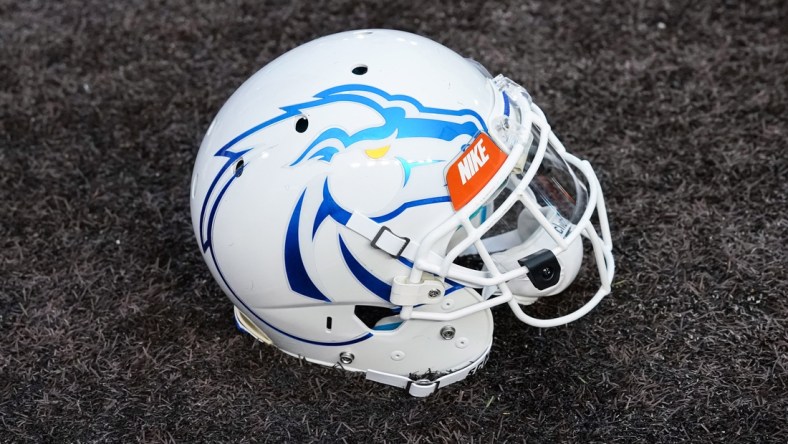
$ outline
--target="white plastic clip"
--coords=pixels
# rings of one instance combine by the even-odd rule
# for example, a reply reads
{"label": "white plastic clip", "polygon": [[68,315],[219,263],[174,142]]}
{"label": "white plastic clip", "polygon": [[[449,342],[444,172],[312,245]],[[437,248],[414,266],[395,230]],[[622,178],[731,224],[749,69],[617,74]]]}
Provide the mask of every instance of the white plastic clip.
{"label": "white plastic clip", "polygon": [[436,392],[440,386],[440,381],[420,380],[416,381],[409,381],[405,388],[407,392],[411,395],[415,397],[426,397]]}
{"label": "white plastic clip", "polygon": [[393,281],[390,300],[392,304],[403,306],[413,306],[423,304],[435,304],[441,302],[441,299],[444,294],[444,285],[442,281],[434,279],[426,279],[418,283],[413,283],[409,281],[407,276],[396,276]]}

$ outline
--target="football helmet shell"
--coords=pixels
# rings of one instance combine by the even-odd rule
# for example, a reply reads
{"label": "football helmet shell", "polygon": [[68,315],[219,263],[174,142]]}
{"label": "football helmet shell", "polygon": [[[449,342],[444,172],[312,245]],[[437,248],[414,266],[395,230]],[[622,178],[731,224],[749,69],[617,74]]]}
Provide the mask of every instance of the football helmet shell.
{"label": "football helmet shell", "polygon": [[[609,293],[614,270],[611,239],[601,189],[589,163],[568,154],[525,89],[503,76],[492,78],[483,67],[424,37],[391,30],[360,30],[323,37],[287,52],[253,75],[226,102],[207,131],[195,163],[191,189],[192,222],[199,245],[210,271],[234,305],[238,327],[263,341],[311,362],[365,372],[368,379],[406,388],[413,396],[425,396],[468,375],[484,362],[492,344],[493,321],[490,308],[507,303],[521,321],[540,327],[559,325],[580,318]],[[520,306],[561,292],[574,281],[583,260],[583,238],[591,244],[601,284],[596,294],[579,310],[554,320],[530,318]],[[474,269],[459,264],[457,258],[474,254],[483,265]],[[502,221],[514,214],[516,228],[495,234]]]}

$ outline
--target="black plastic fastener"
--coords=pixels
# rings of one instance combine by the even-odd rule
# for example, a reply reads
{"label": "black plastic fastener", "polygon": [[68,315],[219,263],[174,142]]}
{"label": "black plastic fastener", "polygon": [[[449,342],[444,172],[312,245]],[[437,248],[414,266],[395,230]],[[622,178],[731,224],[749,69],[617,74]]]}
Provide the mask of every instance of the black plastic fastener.
{"label": "black plastic fastener", "polygon": [[557,284],[560,278],[561,267],[555,255],[550,250],[544,249],[517,261],[520,265],[526,267],[528,270],[527,276],[536,289],[541,290],[551,287]]}

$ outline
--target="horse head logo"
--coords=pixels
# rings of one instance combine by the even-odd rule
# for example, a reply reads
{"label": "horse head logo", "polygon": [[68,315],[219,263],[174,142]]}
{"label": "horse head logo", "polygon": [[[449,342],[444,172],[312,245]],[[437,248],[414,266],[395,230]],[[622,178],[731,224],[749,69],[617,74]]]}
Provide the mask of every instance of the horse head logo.
{"label": "horse head logo", "polygon": [[[346,224],[353,211],[363,210],[370,219],[381,224],[394,219],[409,209],[425,205],[446,204],[450,202],[448,194],[422,196],[414,178],[423,167],[441,168],[476,134],[487,129],[483,118],[473,110],[437,108],[424,105],[414,97],[390,93],[368,85],[352,84],[334,87],[315,94],[312,100],[282,107],[280,114],[241,133],[214,154],[227,160],[218,172],[203,201],[200,219],[200,238],[203,250],[207,254],[212,248],[211,234],[216,211],[224,195],[238,175],[228,175],[227,171],[250,149],[234,151],[240,142],[254,135],[264,137],[267,130],[286,120],[303,119],[319,128],[304,146],[277,147],[292,152],[292,156],[283,167],[298,173],[301,168],[311,165],[310,174],[321,171],[304,186],[290,216],[284,235],[284,258],[288,284],[294,292],[309,298],[330,302],[304,264],[305,239],[314,239],[320,227],[329,221],[341,225]],[[387,164],[386,173],[375,179],[375,198],[362,202],[355,200],[359,194],[332,188],[331,173],[340,169],[345,174],[365,170],[351,167],[376,163]],[[340,235],[338,240],[343,257],[352,275],[367,288],[382,299],[388,300],[391,285],[373,276],[353,255]],[[434,155],[422,152],[426,141],[436,145],[454,143],[459,149],[447,156],[445,148]],[[316,208],[307,208],[305,197],[309,194],[323,196]],[[359,128],[358,114],[366,117]],[[219,266],[211,250],[211,256],[218,270]],[[306,237],[304,230],[309,230],[312,237]],[[321,124],[331,118],[332,125]]]}

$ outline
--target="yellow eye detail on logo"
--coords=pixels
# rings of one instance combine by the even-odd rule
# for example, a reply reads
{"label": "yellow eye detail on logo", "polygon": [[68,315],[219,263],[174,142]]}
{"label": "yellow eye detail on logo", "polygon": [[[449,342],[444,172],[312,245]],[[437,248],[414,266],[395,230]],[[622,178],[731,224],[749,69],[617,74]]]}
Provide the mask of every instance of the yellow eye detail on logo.
{"label": "yellow eye detail on logo", "polygon": [[391,145],[387,145],[382,147],[371,149],[369,149],[365,150],[366,155],[371,158],[374,159],[378,159],[382,157],[389,151]]}

